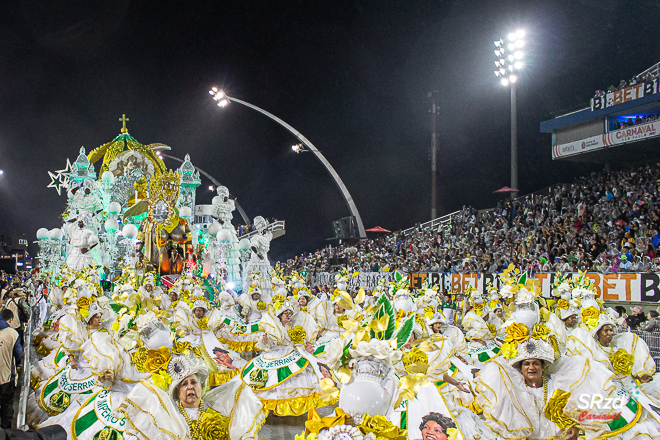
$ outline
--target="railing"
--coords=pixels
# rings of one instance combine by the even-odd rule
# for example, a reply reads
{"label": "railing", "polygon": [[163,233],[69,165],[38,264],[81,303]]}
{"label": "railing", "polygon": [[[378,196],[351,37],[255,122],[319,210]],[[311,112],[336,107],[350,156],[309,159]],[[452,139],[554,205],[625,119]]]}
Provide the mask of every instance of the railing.
{"label": "railing", "polygon": [[552,194],[554,189],[559,188],[565,185],[567,185],[563,183],[558,183],[551,186],[533,192],[522,196],[517,197],[515,200],[520,200],[530,196],[544,196],[550,194]]}
{"label": "railing", "polygon": [[20,393],[17,416],[17,427],[23,429],[27,429],[26,422],[25,424],[28,398],[31,388],[31,368],[34,356],[33,352],[32,339],[33,330],[36,325],[35,317],[38,316],[33,307],[31,309],[31,314],[24,332],[24,344],[22,364],[23,376],[20,382]]}
{"label": "railing", "polygon": [[[408,235],[417,229],[422,230],[429,228],[433,229],[437,229],[437,226],[451,224],[452,218],[461,214],[463,210],[459,210],[427,222],[418,225],[418,226],[405,229],[406,230],[400,231],[406,236]],[[535,196],[544,196],[553,193],[554,189],[562,187],[565,183],[559,183],[518,197],[514,200],[521,201],[528,197],[532,196],[532,201]],[[487,208],[475,211],[479,214],[482,214],[491,211],[497,208]]]}
{"label": "railing", "polygon": [[656,64],[647,69],[643,72],[637,75],[638,78],[641,77],[645,76],[646,74],[650,74],[653,76],[658,76],[660,73],[660,63],[656,63]]}
{"label": "railing", "polygon": [[[273,234],[273,238],[279,237],[285,233],[285,220],[280,220],[272,223],[269,223],[267,229]],[[249,239],[254,235],[259,232],[255,230],[237,237],[240,239],[246,238]]]}
{"label": "railing", "polygon": [[660,370],[660,332],[650,332],[638,330],[630,331],[635,334],[645,341],[649,348],[651,357],[653,358],[656,364],[656,372]]}
{"label": "railing", "polygon": [[463,211],[456,211],[451,213],[427,222],[418,225],[418,226],[409,228],[400,232],[407,236],[412,232],[417,229],[423,230],[429,228],[433,229],[437,229],[438,226],[443,225],[450,224],[452,217],[461,213]]}

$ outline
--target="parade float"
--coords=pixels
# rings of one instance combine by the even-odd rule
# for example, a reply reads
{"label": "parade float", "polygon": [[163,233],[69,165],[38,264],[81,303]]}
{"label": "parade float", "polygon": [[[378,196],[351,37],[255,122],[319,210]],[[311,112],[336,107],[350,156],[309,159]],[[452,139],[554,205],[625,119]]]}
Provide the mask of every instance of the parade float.
{"label": "parade float", "polygon": [[[171,147],[160,143],[142,144],[130,135],[126,127],[127,118],[123,115],[121,133],[114,139],[87,153],[83,146],[74,162],[68,160],[65,168],[49,174],[52,182],[48,185],[67,197],[66,207],[62,215],[63,225],[52,229],[43,228],[36,232],[40,249],[38,257],[42,267],[53,281],[61,276],[62,269],[74,273],[91,267],[108,291],[116,281],[128,277],[127,270],[140,282],[150,273],[160,281],[164,275],[170,284],[181,274],[203,278],[205,285],[212,291],[224,281],[233,283],[240,292],[242,284],[241,258],[248,261],[250,244],[247,240],[239,241],[232,223],[232,212],[235,206],[227,188],[220,185],[211,205],[213,222],[206,225],[194,224],[196,193],[202,179],[187,153],[179,169],[168,169],[160,155]],[[266,253],[270,236],[259,233],[259,249]]]}

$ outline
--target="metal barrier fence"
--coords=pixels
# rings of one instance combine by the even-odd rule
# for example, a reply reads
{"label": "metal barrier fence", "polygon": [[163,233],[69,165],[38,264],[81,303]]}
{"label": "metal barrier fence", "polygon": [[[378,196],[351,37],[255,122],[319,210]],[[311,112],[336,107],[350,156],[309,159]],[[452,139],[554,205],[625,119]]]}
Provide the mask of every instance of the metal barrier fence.
{"label": "metal barrier fence", "polygon": [[660,371],[660,332],[648,332],[639,330],[635,330],[631,332],[637,335],[646,342],[649,348],[651,357],[653,358],[656,363],[656,371]]}
{"label": "metal barrier fence", "polygon": [[34,356],[32,341],[32,335],[35,327],[38,314],[33,307],[31,310],[30,318],[24,332],[24,345],[22,365],[23,376],[19,383],[20,393],[17,416],[17,427],[23,429],[27,429],[26,422],[25,424],[28,397],[31,390],[30,386],[31,382],[31,367],[33,362]]}

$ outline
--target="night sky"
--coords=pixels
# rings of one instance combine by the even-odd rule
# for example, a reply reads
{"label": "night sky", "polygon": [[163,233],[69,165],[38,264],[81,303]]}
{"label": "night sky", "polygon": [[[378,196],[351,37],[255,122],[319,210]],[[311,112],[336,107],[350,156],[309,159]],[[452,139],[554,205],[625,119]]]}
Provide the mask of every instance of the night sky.
{"label": "night sky", "polygon": [[[278,259],[318,248],[332,235],[331,221],[350,215],[340,193],[320,163],[310,153],[297,155],[290,150],[296,139],[276,123],[236,103],[221,111],[210,98],[207,90],[217,84],[230,94],[274,113],[304,134],[333,164],[354,198],[366,228],[378,225],[397,231],[430,218],[430,118],[425,94],[436,88],[441,94],[438,185],[440,215],[470,204],[480,209],[493,206],[499,198],[491,192],[510,183],[510,133],[509,92],[494,76],[493,40],[521,27],[527,31],[526,68],[518,85],[520,188],[524,194],[599,168],[597,166],[551,161],[550,135],[539,133],[539,123],[561,113],[586,107],[595,90],[634,76],[660,60],[656,37],[658,2],[585,0],[555,1],[282,1],[187,2],[106,0],[55,2],[24,0],[5,5],[0,20],[0,166],[1,234],[26,233],[32,242],[39,227],[58,228],[66,197],[46,188],[50,180],[46,171],[61,169],[84,146],[88,152],[119,135],[121,114],[127,114],[129,133],[143,144],[158,142],[171,146],[173,156],[191,155],[192,161],[227,186],[251,218],[257,215],[287,220],[287,235],[272,242],[270,258]],[[198,203],[210,203],[212,196],[205,179],[198,192]]]}

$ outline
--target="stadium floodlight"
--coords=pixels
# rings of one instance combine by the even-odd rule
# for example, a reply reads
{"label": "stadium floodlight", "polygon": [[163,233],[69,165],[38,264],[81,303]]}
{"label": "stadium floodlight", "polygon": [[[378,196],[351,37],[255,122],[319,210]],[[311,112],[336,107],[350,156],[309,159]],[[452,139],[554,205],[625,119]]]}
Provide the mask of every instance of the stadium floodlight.
{"label": "stadium floodlight", "polygon": [[[496,78],[500,79],[501,84],[505,87],[510,87],[511,93],[511,188],[518,188],[517,128],[516,89],[516,84],[519,78],[517,72],[524,68],[523,58],[525,54],[520,50],[527,44],[523,39],[526,33],[522,28],[508,34],[506,46],[503,39],[495,40],[494,43],[496,47],[495,55],[500,59],[494,63],[500,69],[494,71]],[[512,199],[517,196],[517,192],[511,192]]]}
{"label": "stadium floodlight", "polygon": [[209,92],[213,97],[214,101],[218,101],[222,99],[226,96],[223,90],[219,90],[217,87],[213,87]]}
{"label": "stadium floodlight", "polygon": [[209,92],[209,93],[217,103],[219,107],[223,108],[227,107],[230,103],[231,102],[229,98],[224,91],[216,87],[212,87],[212,88]]}

